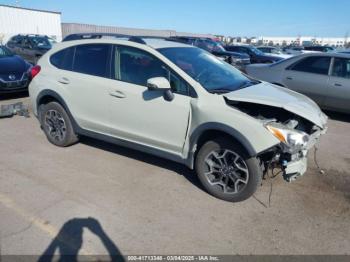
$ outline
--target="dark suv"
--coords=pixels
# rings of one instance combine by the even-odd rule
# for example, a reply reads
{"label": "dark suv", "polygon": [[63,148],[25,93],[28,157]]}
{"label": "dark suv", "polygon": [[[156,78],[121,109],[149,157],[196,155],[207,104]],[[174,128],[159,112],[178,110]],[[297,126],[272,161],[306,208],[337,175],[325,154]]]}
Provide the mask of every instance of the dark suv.
{"label": "dark suv", "polygon": [[39,58],[49,50],[51,49],[53,44],[54,40],[44,35],[16,35],[9,40],[6,45],[11,51],[20,56],[32,64],[36,64]]}
{"label": "dark suv", "polygon": [[250,59],[248,55],[235,52],[231,52],[227,50],[223,47],[221,43],[215,41],[209,38],[186,37],[170,37],[168,40],[179,42],[195,46],[205,50],[233,65],[237,67],[239,69],[243,69],[246,65],[250,64]]}
{"label": "dark suv", "polygon": [[261,51],[253,46],[245,45],[236,45],[232,46],[225,46],[226,51],[236,52],[249,55],[250,56],[250,60],[252,64],[257,63],[273,63],[279,61],[283,59],[282,57],[267,55],[265,54]]}

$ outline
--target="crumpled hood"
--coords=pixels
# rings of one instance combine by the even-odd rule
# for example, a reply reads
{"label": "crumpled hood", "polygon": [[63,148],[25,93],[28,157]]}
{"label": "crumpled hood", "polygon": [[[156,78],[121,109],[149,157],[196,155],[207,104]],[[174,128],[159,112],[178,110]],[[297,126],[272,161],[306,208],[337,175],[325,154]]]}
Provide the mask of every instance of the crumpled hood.
{"label": "crumpled hood", "polygon": [[321,110],[316,103],[307,97],[303,95],[288,89],[264,82],[263,83],[255,85],[232,92],[224,95],[227,99],[232,101],[247,102],[265,105],[282,108],[290,112],[300,116],[310,121],[320,127],[324,129],[327,122],[327,117]]}

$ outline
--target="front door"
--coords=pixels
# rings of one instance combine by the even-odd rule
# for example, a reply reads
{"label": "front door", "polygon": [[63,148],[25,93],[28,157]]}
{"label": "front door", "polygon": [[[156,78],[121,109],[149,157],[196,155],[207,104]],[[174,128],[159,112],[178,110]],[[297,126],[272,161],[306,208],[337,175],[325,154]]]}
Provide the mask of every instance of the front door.
{"label": "front door", "polygon": [[[112,74],[115,80],[113,85],[110,88],[110,116],[113,135],[130,141],[156,148],[180,155],[185,141],[190,114],[190,100],[188,84],[166,67],[164,63],[157,58],[146,51],[131,47],[119,46],[115,48]],[[165,100],[163,96],[164,91],[149,91],[146,85],[148,79],[153,77],[165,77],[170,80],[174,94],[174,99],[170,101]]]}
{"label": "front door", "polygon": [[319,56],[313,56],[305,58],[289,67],[283,72],[282,79],[282,84],[288,88],[301,93],[311,98],[320,105],[324,104],[325,97],[327,97],[328,93],[328,88],[327,83],[329,79],[329,72],[331,57]]}

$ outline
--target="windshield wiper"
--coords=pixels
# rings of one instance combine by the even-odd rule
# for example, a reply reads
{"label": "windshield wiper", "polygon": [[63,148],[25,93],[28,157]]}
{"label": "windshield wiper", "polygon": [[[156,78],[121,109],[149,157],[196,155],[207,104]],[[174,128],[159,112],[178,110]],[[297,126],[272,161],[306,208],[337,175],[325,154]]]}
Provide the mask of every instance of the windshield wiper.
{"label": "windshield wiper", "polygon": [[243,84],[239,86],[238,89],[240,89],[255,85],[259,84],[261,82],[257,81],[247,81],[243,83],[241,83]]}
{"label": "windshield wiper", "polygon": [[223,89],[217,88],[219,89],[214,89],[208,90],[209,93],[213,93],[220,94],[228,93],[233,91],[235,90],[227,89]]}

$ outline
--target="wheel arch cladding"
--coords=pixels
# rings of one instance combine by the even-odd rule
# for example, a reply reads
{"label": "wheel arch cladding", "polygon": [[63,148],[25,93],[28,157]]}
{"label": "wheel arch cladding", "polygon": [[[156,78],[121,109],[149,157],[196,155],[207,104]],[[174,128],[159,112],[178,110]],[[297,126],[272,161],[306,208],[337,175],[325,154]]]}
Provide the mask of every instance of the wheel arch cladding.
{"label": "wheel arch cladding", "polygon": [[257,152],[249,141],[245,136],[235,129],[227,125],[219,123],[213,122],[209,122],[211,123],[206,123],[201,125],[194,130],[190,136],[190,149],[188,162],[188,166],[193,169],[194,165],[195,157],[199,150],[202,145],[206,142],[213,139],[224,136],[232,139],[241,146],[247,153],[248,157],[252,157],[257,155]]}
{"label": "wheel arch cladding", "polygon": [[72,123],[74,131],[76,132],[80,130],[80,128],[76,122],[69,109],[66,103],[62,97],[57,93],[56,92],[51,90],[45,89],[46,90],[42,90],[37,97],[36,102],[37,107],[39,110],[39,106],[43,104],[46,104],[52,102],[56,102],[60,104],[64,109],[68,115]]}

